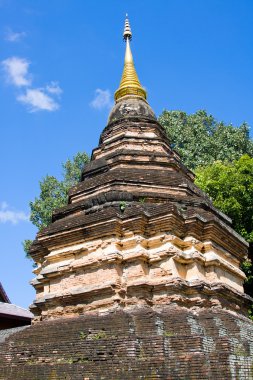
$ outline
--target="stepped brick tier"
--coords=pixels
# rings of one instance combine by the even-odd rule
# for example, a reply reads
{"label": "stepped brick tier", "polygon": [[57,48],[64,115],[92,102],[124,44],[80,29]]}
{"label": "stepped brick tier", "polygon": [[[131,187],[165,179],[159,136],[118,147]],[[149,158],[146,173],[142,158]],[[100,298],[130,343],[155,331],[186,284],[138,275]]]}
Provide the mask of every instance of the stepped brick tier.
{"label": "stepped brick tier", "polygon": [[154,380],[162,379],[199,380],[222,380],[233,379],[248,380],[253,379],[253,323],[244,317],[235,316],[230,312],[199,308],[193,312],[183,307],[169,305],[153,309],[149,307],[110,312],[105,315],[89,315],[72,318],[55,319],[50,321],[45,321],[22,330],[11,336],[12,330],[7,330],[8,334],[0,337],[0,380],[126,380],[135,380],[139,379]]}
{"label": "stepped brick tier", "polygon": [[244,273],[240,269],[240,265],[247,255],[247,244],[231,227],[231,220],[215,208],[209,199],[194,183],[194,175],[182,164],[178,155],[171,148],[162,126],[157,121],[152,110],[145,100],[137,97],[125,97],[117,102],[110,115],[108,125],[101,134],[99,146],[93,152],[91,161],[84,169],[81,182],[70,190],[68,206],[54,212],[52,224],[39,233],[30,253],[38,266],[35,270],[36,278],[32,281],[37,293],[32,309],[37,320],[82,314],[88,312],[101,311],[133,305],[164,305],[174,302],[184,306],[202,305],[208,307],[221,307],[244,314],[248,307],[248,298],[243,292]]}

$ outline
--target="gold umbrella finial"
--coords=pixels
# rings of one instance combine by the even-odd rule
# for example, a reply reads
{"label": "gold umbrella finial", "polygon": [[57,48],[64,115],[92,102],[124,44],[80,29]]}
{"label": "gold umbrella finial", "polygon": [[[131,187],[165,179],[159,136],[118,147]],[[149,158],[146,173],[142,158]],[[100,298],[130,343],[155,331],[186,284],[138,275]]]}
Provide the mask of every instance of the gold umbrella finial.
{"label": "gold umbrella finial", "polygon": [[130,25],[127,13],[126,15],[125,24],[123,35],[123,37],[126,42],[126,47],[124,67],[122,76],[119,88],[115,93],[115,101],[117,101],[121,98],[125,96],[137,96],[146,99],[147,95],[146,92],[141,85],[136,72],[130,47],[130,42],[132,38],[132,34]]}

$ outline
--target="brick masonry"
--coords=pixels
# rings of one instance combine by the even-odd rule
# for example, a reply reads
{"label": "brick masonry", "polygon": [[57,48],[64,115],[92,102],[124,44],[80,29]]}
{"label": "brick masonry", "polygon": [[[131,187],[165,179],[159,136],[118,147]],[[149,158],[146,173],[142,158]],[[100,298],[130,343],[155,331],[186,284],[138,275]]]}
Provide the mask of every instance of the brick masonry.
{"label": "brick masonry", "polygon": [[[247,314],[248,300],[243,291],[243,282],[246,275],[240,270],[240,265],[247,255],[248,245],[231,227],[231,220],[214,207],[211,201],[194,183],[194,175],[180,161],[180,157],[172,150],[162,127],[147,109],[148,118],[139,115],[114,117],[101,134],[99,146],[93,150],[91,161],[84,169],[81,181],[69,191],[68,205],[54,212],[52,223],[46,228],[39,232],[31,248],[30,253],[37,266],[34,271],[35,277],[31,282],[36,290],[36,298],[33,303],[32,309],[37,321],[65,316],[75,316],[91,310],[105,311],[118,305],[141,304],[143,298],[147,304],[170,304],[171,298],[166,291],[179,277],[191,293],[193,283],[197,282],[201,283],[198,300],[203,299],[202,285],[213,295],[214,303],[217,297],[216,286],[227,288],[237,302],[227,302],[226,309],[231,303],[231,311],[236,309],[242,314]],[[182,287],[178,286],[172,293],[182,301]],[[120,102],[129,111],[133,106],[129,99]],[[136,100],[143,107],[149,107],[144,101]],[[218,301],[222,306],[224,301]]]}
{"label": "brick masonry", "polygon": [[192,310],[172,305],[154,309],[149,307],[126,309],[101,315],[89,315],[41,322],[9,336],[0,345],[0,380],[113,380],[162,379],[166,380],[225,379],[253,379],[253,323],[243,317],[239,317],[223,310],[200,309]]}

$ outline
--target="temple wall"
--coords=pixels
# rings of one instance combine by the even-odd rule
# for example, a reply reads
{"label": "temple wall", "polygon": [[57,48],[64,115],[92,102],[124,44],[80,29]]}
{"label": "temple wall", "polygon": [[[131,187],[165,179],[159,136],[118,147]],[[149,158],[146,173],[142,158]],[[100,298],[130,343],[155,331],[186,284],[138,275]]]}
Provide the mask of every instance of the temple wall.
{"label": "temple wall", "polygon": [[[37,286],[38,291],[36,301],[43,304],[46,299],[48,304],[43,313],[43,318],[57,316],[56,307],[63,306],[60,315],[68,314],[67,307],[62,305],[61,297],[68,299],[68,303],[79,304],[85,303],[83,310],[109,309],[119,304],[127,304],[149,302],[160,303],[160,288],[172,283],[176,280],[180,279],[190,284],[198,281],[208,285],[221,284],[240,292],[243,291],[243,281],[245,276],[238,267],[238,262],[217,248],[202,254],[201,250],[206,245],[188,236],[183,240],[172,235],[160,234],[147,239],[140,235],[127,234],[125,238],[109,237],[81,243],[54,250],[45,257],[44,265],[35,269],[38,282]],[[172,296],[163,291],[162,302],[170,304]],[[142,301],[132,296],[130,289],[134,286]],[[72,306],[71,313],[79,313],[79,307]],[[82,301],[83,297],[89,298],[89,306],[85,306],[86,301]],[[179,288],[177,292],[179,297],[181,292]],[[210,247],[210,240],[207,245]]]}
{"label": "temple wall", "polygon": [[95,314],[83,316],[76,318],[64,318],[34,325],[14,334],[9,333],[2,336],[0,331],[0,380],[102,380],[144,380],[174,379],[201,380],[211,379],[220,380],[253,380],[253,323],[246,319],[221,310],[215,310],[195,307],[194,312],[186,308],[172,305],[159,308],[132,308],[100,315]]}

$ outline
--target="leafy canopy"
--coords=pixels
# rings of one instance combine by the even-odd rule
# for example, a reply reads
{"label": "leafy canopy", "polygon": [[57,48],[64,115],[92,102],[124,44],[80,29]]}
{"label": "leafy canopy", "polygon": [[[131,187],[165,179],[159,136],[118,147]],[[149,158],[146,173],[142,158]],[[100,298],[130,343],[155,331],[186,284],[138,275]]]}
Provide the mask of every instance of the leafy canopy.
{"label": "leafy canopy", "polygon": [[[187,115],[185,112],[177,111],[169,111],[165,110],[159,118],[160,123],[164,126],[173,148],[177,150],[186,166],[192,169],[196,175],[196,184],[211,197],[215,206],[231,217],[233,224],[233,228],[245,238],[250,243],[249,256],[252,259],[253,253],[253,142],[249,135],[249,126],[244,122],[239,128],[216,121],[214,117],[201,110],[191,115]],[[245,284],[245,291],[253,297],[253,268],[252,261],[247,260],[241,265],[247,277]],[[253,320],[253,306],[250,315]]]}
{"label": "leafy canopy", "polygon": [[249,126],[245,123],[238,127],[227,125],[222,122],[218,122],[212,115],[208,115],[206,111],[200,110],[193,114],[189,115],[181,111],[170,111],[164,110],[159,119],[160,123],[163,125],[170,140],[172,146],[180,155],[185,165],[193,170],[197,167],[209,165],[217,160],[230,162],[239,159],[243,154],[247,154],[253,157],[253,142],[249,137]]}
{"label": "leafy canopy", "polygon": [[46,176],[40,183],[40,193],[39,197],[36,197],[34,201],[30,203],[31,214],[30,219],[33,224],[40,230],[48,225],[51,221],[53,211],[57,208],[59,208],[67,204],[68,193],[69,189],[79,181],[81,177],[81,173],[84,166],[89,160],[88,155],[84,152],[78,152],[73,158],[73,160],[68,159],[63,165],[62,163],[63,171],[63,179],[59,180],[52,176]]}
{"label": "leafy canopy", "polygon": [[217,161],[212,164],[205,167],[196,168],[196,178],[195,183],[211,197],[215,206],[226,214],[232,219],[235,230],[239,233],[249,242],[253,242],[253,158],[247,155],[243,155],[242,157],[232,163]]}
{"label": "leafy canopy", "polygon": [[[30,218],[31,222],[40,230],[47,226],[51,223],[52,215],[54,210],[67,204],[68,194],[69,189],[80,180],[82,170],[85,164],[89,162],[89,156],[84,152],[78,152],[71,161],[69,158],[62,166],[63,170],[62,180],[59,180],[53,176],[48,175],[40,181],[40,193],[38,197],[36,197],[34,201],[30,202],[30,211],[31,209]],[[24,249],[27,255],[32,242],[31,240],[24,240],[23,245]]]}
{"label": "leafy canopy", "polygon": [[[212,164],[205,167],[200,167],[195,170],[196,178],[195,183],[211,197],[215,206],[221,210],[232,219],[234,229],[246,239],[250,243],[249,254],[251,258],[253,251],[253,158],[247,155],[243,155],[240,159],[236,160],[232,163],[217,161]],[[253,266],[251,260],[246,260],[241,266],[247,277],[244,286],[247,293],[253,296]],[[253,308],[251,317],[253,318]]]}

